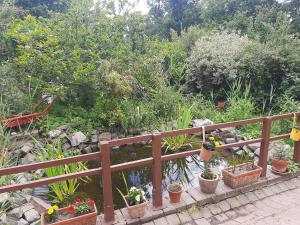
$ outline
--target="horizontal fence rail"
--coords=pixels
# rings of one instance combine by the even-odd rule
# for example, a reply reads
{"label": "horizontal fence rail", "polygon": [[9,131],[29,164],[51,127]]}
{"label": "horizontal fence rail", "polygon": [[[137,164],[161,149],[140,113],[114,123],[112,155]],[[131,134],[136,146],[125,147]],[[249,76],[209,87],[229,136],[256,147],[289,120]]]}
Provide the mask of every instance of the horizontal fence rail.
{"label": "horizontal fence rail", "polygon": [[[178,159],[200,154],[201,149],[197,149],[176,153],[166,155],[162,155],[161,147],[163,138],[186,134],[202,133],[202,128],[189,128],[178,130],[161,132],[116,140],[107,141],[99,143],[100,152],[91,153],[83,155],[36,163],[0,169],[0,176],[12,175],[14,174],[38,170],[61,165],[65,165],[77,162],[93,161],[97,161],[101,162],[101,167],[70,174],[41,179],[19,184],[8,185],[0,187],[0,193],[25,189],[62,181],[101,174],[103,186],[104,216],[105,221],[109,222],[114,220],[114,208],[112,192],[112,172],[116,172],[137,167],[152,166],[152,182],[153,186],[152,201],[154,207],[161,207],[163,203],[162,190],[162,163],[165,161]],[[266,176],[267,163],[269,146],[269,141],[279,140],[289,138],[290,134],[284,134],[271,136],[272,122],[274,121],[291,119],[295,115],[300,122],[300,112],[271,116],[217,124],[209,125],[205,126],[205,131],[210,131],[225,128],[241,126],[258,123],[262,123],[262,130],[261,137],[259,138],[232,143],[221,146],[215,149],[220,152],[227,148],[240,147],[251,144],[257,143],[261,144],[258,164],[263,168],[261,176]],[[138,143],[140,142],[151,142],[152,146],[152,157],[142,159],[119,164],[111,165],[110,156],[110,147]],[[294,160],[300,163],[300,142],[295,142],[294,147]]]}

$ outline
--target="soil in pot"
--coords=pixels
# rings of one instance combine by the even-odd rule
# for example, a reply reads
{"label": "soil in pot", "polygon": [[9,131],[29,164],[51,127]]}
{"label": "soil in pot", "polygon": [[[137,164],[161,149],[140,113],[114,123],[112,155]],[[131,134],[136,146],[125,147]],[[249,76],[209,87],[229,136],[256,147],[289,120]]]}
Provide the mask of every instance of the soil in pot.
{"label": "soil in pot", "polygon": [[199,184],[202,192],[207,193],[214,193],[216,190],[219,180],[219,176],[216,174],[214,174],[214,179],[211,179],[211,180],[203,178],[203,173],[202,173],[198,176],[199,180]]}
{"label": "soil in pot", "polygon": [[174,183],[169,185],[168,185],[167,189],[169,194],[170,202],[172,203],[176,203],[180,202],[181,196],[183,189],[182,185]]}
{"label": "soil in pot", "polygon": [[281,173],[285,172],[287,169],[289,162],[288,160],[284,160],[278,159],[274,157],[272,159],[272,169]]}

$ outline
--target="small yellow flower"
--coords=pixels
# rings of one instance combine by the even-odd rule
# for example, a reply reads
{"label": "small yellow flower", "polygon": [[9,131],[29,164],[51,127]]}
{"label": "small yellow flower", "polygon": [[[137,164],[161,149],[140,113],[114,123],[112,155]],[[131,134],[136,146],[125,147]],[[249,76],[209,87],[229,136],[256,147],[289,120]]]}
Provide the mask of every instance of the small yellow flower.
{"label": "small yellow flower", "polygon": [[208,140],[214,141],[216,139],[212,136],[208,138],[210,139]]}
{"label": "small yellow flower", "polygon": [[54,209],[52,208],[51,207],[48,211],[48,215],[52,215],[54,213]]}
{"label": "small yellow flower", "polygon": [[61,159],[65,157],[63,155],[59,155],[58,158],[59,159]]}
{"label": "small yellow flower", "polygon": [[55,204],[52,208],[54,209],[52,210],[56,210],[55,211],[59,209],[60,208],[56,205]]}
{"label": "small yellow flower", "polygon": [[214,141],[215,147],[220,147],[221,144],[219,142],[215,142]]}

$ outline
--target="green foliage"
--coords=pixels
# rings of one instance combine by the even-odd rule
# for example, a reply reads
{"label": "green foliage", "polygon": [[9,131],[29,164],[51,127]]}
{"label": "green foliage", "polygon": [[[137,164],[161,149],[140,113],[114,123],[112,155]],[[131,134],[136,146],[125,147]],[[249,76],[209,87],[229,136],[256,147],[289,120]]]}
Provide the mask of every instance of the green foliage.
{"label": "green foliage", "polygon": [[131,206],[140,204],[146,201],[145,193],[142,189],[134,188],[136,187],[131,187],[127,194],[127,199],[128,205],[130,205]]}
{"label": "green foliage", "polygon": [[211,171],[210,164],[208,162],[204,162],[204,169],[202,173],[202,176],[204,179],[211,180],[215,179],[215,174]]}
{"label": "green foliage", "polygon": [[283,148],[278,148],[273,156],[274,157],[278,159],[279,160],[286,160],[284,161],[288,160],[289,154],[289,149],[282,147]]}
{"label": "green foliage", "polygon": [[[191,138],[187,135],[175,135],[177,136],[167,137],[163,139],[163,147],[165,147],[165,152],[171,151],[175,151],[181,149],[185,147],[192,147],[192,138]],[[163,130],[181,129],[188,128],[189,125],[192,119],[192,117],[191,113],[192,107],[191,108],[187,108],[179,106],[178,109],[178,118],[177,118],[173,127],[169,127],[163,126]]]}
{"label": "green foliage", "polygon": [[[88,182],[86,178],[81,178],[79,179],[72,179],[60,182],[58,182],[48,185],[53,193],[52,197],[53,197],[54,201],[62,203],[66,201],[66,199],[73,197],[78,186],[80,181]],[[61,140],[56,140],[53,144],[47,143],[45,147],[35,139],[34,140],[39,146],[40,150],[38,150],[34,153],[36,157],[40,162],[52,160],[59,159],[69,156],[75,156],[81,153],[79,152],[72,152],[67,155],[63,152],[61,144]],[[45,173],[48,178],[52,177],[70,174],[86,170],[87,168],[85,163],[79,162],[75,162],[77,163],[73,163],[66,165],[61,165],[53,167],[47,168],[45,169]]]}

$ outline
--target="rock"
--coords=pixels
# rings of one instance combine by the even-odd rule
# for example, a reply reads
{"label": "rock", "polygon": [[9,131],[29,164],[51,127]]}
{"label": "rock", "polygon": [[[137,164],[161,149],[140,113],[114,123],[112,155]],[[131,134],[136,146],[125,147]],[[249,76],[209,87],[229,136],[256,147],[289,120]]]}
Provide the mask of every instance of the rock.
{"label": "rock", "polygon": [[63,151],[65,151],[69,150],[72,146],[67,142],[63,144],[62,147]]}
{"label": "rock", "polygon": [[233,127],[229,127],[220,129],[222,132],[228,132],[234,135],[237,135],[236,129]]}
{"label": "rock", "polygon": [[99,135],[95,134],[93,136],[92,134],[91,141],[93,143],[98,143],[98,136]]}
{"label": "rock", "polygon": [[93,152],[91,146],[88,146],[83,149],[83,153],[87,153],[85,154],[92,153]]}
{"label": "rock", "polygon": [[7,215],[6,214],[2,214],[0,217],[0,224],[7,224]]}
{"label": "rock", "polygon": [[103,132],[105,133],[101,133],[98,138],[98,139],[100,142],[103,141],[110,141],[112,138],[112,134],[109,132]]}
{"label": "rock", "polygon": [[32,150],[34,146],[31,142],[26,142],[28,143],[25,143],[21,149],[21,154],[25,155],[30,152],[32,151],[30,150]]}
{"label": "rock", "polygon": [[194,119],[196,120],[192,120],[190,124],[190,126],[194,128],[198,128],[203,126],[212,125],[213,123],[214,122],[208,119]]}
{"label": "rock", "polygon": [[65,131],[68,129],[69,129],[70,126],[67,124],[66,125],[62,125],[56,128],[56,130]]}
{"label": "rock", "polygon": [[10,218],[14,218],[19,219],[22,217],[23,213],[20,207],[16,208],[15,208],[7,212],[7,216]]}
{"label": "rock", "polygon": [[8,193],[1,193],[0,196],[0,204],[2,204],[6,202],[10,199],[10,197]]}
{"label": "rock", "polygon": [[94,144],[90,145],[90,146],[92,150],[92,152],[96,152],[100,150],[99,149],[98,144]]}
{"label": "rock", "polygon": [[34,205],[30,203],[28,203],[20,207],[23,214],[28,211],[34,209]]}
{"label": "rock", "polygon": [[51,208],[51,205],[45,201],[40,198],[36,197],[32,197],[31,203],[34,207],[34,208],[40,215],[43,211],[44,213],[47,209]]}
{"label": "rock", "polygon": [[62,131],[58,129],[53,130],[48,132],[48,137],[53,139],[54,138],[55,138],[61,135],[62,133]]}
{"label": "rock", "polygon": [[31,225],[40,225],[40,220],[36,221],[30,224]]}
{"label": "rock", "polygon": [[118,139],[118,134],[116,133],[112,133],[112,140]]}
{"label": "rock", "polygon": [[225,141],[226,145],[227,144],[235,143],[236,142],[235,138],[226,138]]}
{"label": "rock", "polygon": [[248,147],[251,151],[252,149],[252,152],[254,152],[258,149],[260,148],[261,143],[252,143],[254,144],[249,144]]}
{"label": "rock", "polygon": [[7,216],[6,219],[6,223],[3,224],[6,225],[17,225],[19,220],[20,219],[15,218],[11,218]]}
{"label": "rock", "polygon": [[22,219],[18,221],[17,225],[29,225],[29,224],[26,220]]}
{"label": "rock", "polygon": [[238,136],[237,134],[235,138],[237,142],[239,142],[245,140],[243,136],[239,135]]}
{"label": "rock", "polygon": [[22,157],[21,161],[22,165],[30,164],[36,162],[35,157],[33,154],[29,153],[27,154],[26,155],[23,159]]}
{"label": "rock", "polygon": [[44,169],[39,169],[35,171],[35,174],[38,176],[42,177],[45,173]]}
{"label": "rock", "polygon": [[87,137],[81,132],[75,132],[71,138],[70,139],[71,145],[74,147],[79,145],[87,140]]}
{"label": "rock", "polygon": [[24,215],[26,220],[30,223],[35,221],[39,219],[40,217],[39,213],[34,209],[32,209],[30,210],[25,212]]}

